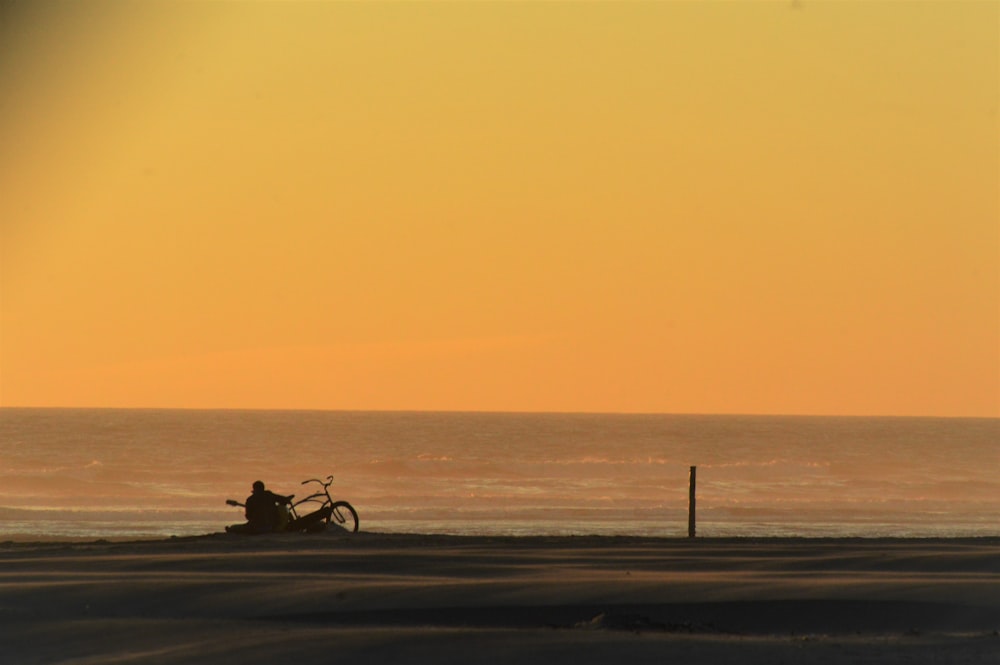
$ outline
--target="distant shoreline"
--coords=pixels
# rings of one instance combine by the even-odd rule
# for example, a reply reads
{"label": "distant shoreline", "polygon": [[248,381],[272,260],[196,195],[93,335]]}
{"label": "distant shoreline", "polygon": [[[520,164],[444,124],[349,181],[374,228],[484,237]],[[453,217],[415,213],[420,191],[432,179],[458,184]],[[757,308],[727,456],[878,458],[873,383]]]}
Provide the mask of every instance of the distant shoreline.
{"label": "distant shoreline", "polygon": [[542,545],[551,546],[669,544],[693,546],[700,544],[722,545],[727,544],[757,544],[761,545],[858,543],[873,544],[895,544],[904,543],[925,544],[942,543],[961,544],[1000,543],[1000,531],[995,535],[947,537],[943,536],[740,536],[699,536],[694,539],[682,536],[589,535],[477,535],[400,532],[360,532],[356,534],[307,534],[289,533],[283,534],[241,535],[220,532],[179,536],[141,538],[125,537],[47,537],[28,534],[16,534],[0,539],[0,547],[11,545],[23,546],[74,545],[136,545],[203,542],[251,544],[255,542],[268,545],[283,544],[306,547],[335,540],[366,545],[423,543],[427,544],[494,545],[504,544],[525,546]]}

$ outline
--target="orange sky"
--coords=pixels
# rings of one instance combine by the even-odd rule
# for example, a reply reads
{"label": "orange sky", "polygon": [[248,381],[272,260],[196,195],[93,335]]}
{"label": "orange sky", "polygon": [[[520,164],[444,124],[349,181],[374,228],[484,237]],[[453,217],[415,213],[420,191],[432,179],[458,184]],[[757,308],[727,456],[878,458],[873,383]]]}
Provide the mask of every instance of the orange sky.
{"label": "orange sky", "polygon": [[608,3],[48,2],[3,4],[0,20],[0,406],[112,406],[851,414],[1000,416],[1000,4],[994,2]]}

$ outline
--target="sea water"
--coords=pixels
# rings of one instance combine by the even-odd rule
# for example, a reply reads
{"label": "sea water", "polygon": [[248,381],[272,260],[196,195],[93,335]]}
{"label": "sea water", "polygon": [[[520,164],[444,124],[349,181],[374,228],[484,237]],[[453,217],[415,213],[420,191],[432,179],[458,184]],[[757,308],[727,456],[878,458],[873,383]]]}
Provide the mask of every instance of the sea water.
{"label": "sea water", "polygon": [[224,505],[227,498],[244,499],[258,478],[276,492],[304,496],[303,480],[335,475],[332,494],[355,505],[364,531],[515,535],[605,534],[679,537],[688,534],[689,467],[697,466],[697,528],[699,536],[907,536],[1000,536],[1000,419],[984,419],[375,412],[39,409],[0,408],[0,540],[35,538],[145,538],[213,533],[242,520],[241,510]]}

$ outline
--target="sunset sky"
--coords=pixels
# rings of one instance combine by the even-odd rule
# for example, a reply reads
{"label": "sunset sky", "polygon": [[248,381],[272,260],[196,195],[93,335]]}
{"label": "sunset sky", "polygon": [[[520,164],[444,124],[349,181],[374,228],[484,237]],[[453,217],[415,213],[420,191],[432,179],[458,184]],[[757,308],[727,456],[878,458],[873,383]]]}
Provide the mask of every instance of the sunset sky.
{"label": "sunset sky", "polygon": [[463,3],[209,2],[40,2],[0,4],[0,406],[98,406],[1000,416],[1000,2],[523,2]]}

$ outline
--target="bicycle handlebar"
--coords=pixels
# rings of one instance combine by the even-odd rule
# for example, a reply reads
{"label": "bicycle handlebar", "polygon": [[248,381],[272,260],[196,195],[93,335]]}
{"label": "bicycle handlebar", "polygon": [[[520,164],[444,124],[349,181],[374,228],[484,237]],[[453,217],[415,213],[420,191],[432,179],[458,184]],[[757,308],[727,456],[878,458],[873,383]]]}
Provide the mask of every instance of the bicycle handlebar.
{"label": "bicycle handlebar", "polygon": [[309,479],[301,482],[302,486],[303,485],[313,482],[315,482],[319,484],[325,488],[328,488],[332,483],[334,477],[330,474],[326,479],[326,483],[318,479]]}

